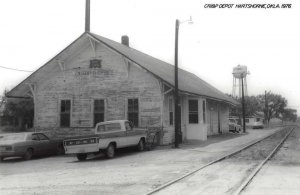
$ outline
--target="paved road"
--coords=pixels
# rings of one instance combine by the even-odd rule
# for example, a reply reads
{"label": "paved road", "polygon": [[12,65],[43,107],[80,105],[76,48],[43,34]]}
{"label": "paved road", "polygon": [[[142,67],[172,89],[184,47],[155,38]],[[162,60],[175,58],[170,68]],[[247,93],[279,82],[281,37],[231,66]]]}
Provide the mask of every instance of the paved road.
{"label": "paved road", "polygon": [[102,157],[91,159],[84,162],[78,162],[76,158],[72,156],[67,156],[39,158],[29,161],[25,161],[18,159],[8,160],[0,164],[0,194],[31,194],[35,193],[52,194],[143,194],[200,166],[211,160],[219,157],[260,137],[267,135],[277,130],[251,131],[245,135],[235,135],[218,138],[211,138],[208,142],[204,143],[182,145],[180,149],[173,149],[170,147],[163,147],[153,151],[142,152],[124,151],[118,154],[116,158],[108,160]]}

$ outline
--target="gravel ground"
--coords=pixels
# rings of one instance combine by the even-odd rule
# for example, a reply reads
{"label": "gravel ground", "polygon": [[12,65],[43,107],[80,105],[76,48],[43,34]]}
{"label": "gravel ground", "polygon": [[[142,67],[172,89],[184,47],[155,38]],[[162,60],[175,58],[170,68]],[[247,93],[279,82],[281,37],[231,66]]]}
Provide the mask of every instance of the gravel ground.
{"label": "gravel ground", "polygon": [[[218,137],[212,137],[206,142],[183,144],[180,149],[173,149],[170,147],[160,147],[155,150],[141,153],[129,151],[123,151],[119,152],[116,158],[108,160],[100,156],[83,162],[78,162],[76,158],[72,156],[67,156],[39,158],[29,161],[25,161],[18,159],[7,160],[0,164],[0,190],[1,194],[143,194],[200,166],[213,159],[215,159],[248,143],[277,131],[279,129],[272,129],[270,130],[250,130],[246,135],[239,135],[233,134],[229,136],[225,135]],[[231,164],[228,168],[235,166]],[[211,177],[209,172],[207,178]]]}
{"label": "gravel ground", "polygon": [[285,135],[289,131],[282,131],[243,151],[225,160],[221,161],[206,168],[172,185],[167,188],[160,191],[156,194],[202,194],[232,194],[239,186],[242,182],[260,162],[264,160],[268,155],[276,146],[278,143]]}
{"label": "gravel ground", "polygon": [[243,194],[274,194],[287,195],[300,194],[300,129],[297,129],[292,133],[284,144],[274,157],[266,164],[247,187]]}

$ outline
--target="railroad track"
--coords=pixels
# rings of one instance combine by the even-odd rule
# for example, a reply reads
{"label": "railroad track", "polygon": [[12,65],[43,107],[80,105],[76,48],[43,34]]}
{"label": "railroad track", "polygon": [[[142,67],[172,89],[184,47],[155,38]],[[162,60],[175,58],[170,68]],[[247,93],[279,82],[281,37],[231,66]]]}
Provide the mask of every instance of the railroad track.
{"label": "railroad track", "polygon": [[221,162],[234,156],[254,146],[259,143],[261,143],[265,140],[266,140],[283,132],[285,132],[285,134],[283,138],[278,142],[277,142],[276,146],[261,163],[253,169],[247,177],[243,179],[243,180],[239,186],[234,188],[235,189],[232,194],[237,195],[241,193],[247,186],[263,166],[276,152],[296,127],[297,126],[290,126],[282,129],[270,135],[259,140],[253,142],[247,145],[242,148],[225,155],[204,165],[193,170],[171,181],[166,183],[151,191],[145,194],[146,195],[151,195],[160,192],[165,189],[174,185],[180,181],[186,179],[190,176],[203,170],[214,164]]}

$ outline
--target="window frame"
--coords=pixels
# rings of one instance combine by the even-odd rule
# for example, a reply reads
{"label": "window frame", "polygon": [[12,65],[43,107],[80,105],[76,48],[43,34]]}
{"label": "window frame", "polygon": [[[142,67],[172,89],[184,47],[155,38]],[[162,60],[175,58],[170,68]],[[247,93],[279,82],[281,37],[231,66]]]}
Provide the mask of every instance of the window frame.
{"label": "window frame", "polygon": [[[135,128],[136,126],[137,128],[140,124],[140,99],[137,97],[129,97],[127,98],[126,99],[126,116],[127,120],[131,122]],[[129,100],[137,100],[138,102],[137,106],[138,104],[137,112],[130,112],[133,113],[137,113],[137,126],[134,123],[134,121],[129,120]]]}
{"label": "window frame", "polygon": [[[67,128],[72,127],[72,99],[68,98],[62,98],[60,99],[59,100],[59,109],[58,107],[59,111],[59,127],[63,128]],[[61,105],[62,107],[62,101],[70,101],[70,105],[69,118],[69,125],[67,126],[63,126],[62,127],[61,122],[62,116],[61,118],[62,112],[61,113],[62,108]],[[64,112],[63,114],[65,114]]]}
{"label": "window frame", "polygon": [[[49,141],[50,139],[44,134],[40,133],[36,134],[38,135],[40,141],[47,140]],[[40,139],[44,137],[46,139]]]}
{"label": "window frame", "polygon": [[92,112],[93,110],[92,117],[93,117],[92,120],[92,126],[95,127],[96,127],[97,122],[96,124],[95,121],[95,113],[96,115],[95,110],[95,101],[98,100],[103,100],[103,108],[104,106],[103,115],[103,122],[106,121],[106,99],[102,98],[93,98],[92,103]]}
{"label": "window frame", "polygon": [[[31,140],[34,141],[40,141],[40,139],[37,133],[31,135]],[[33,139],[36,137],[38,139]]]}
{"label": "window frame", "polygon": [[[89,62],[89,68],[92,69],[98,69],[102,68],[102,60],[100,59],[91,59]],[[96,66],[96,62],[100,64],[98,64]]]}
{"label": "window frame", "polygon": [[[168,104],[169,102],[168,106],[169,112],[168,111],[169,115],[169,125],[172,126],[174,125],[174,108],[175,110],[174,106],[174,102],[173,97],[169,97],[169,101]],[[170,104],[170,101],[172,101],[172,104]],[[171,112],[170,109],[170,108],[172,108]]]}
{"label": "window frame", "polygon": [[[106,134],[118,132],[121,132],[122,130],[121,124],[118,122],[114,122],[116,123],[112,123],[102,124],[98,126],[97,127],[97,133]],[[110,126],[117,125],[118,125],[118,128],[117,129],[109,130],[108,132],[107,128],[108,126],[112,125]],[[100,127],[104,127],[104,131],[99,131]]]}
{"label": "window frame", "polygon": [[206,105],[206,100],[202,100],[202,116],[203,114],[202,118],[204,125],[206,122],[206,118],[207,120],[206,113],[207,112]]}
{"label": "window frame", "polygon": [[[188,99],[188,120],[189,124],[199,124],[199,100],[197,99]],[[197,111],[191,111],[190,108],[190,101],[196,101],[197,103]],[[191,121],[191,115],[196,115],[197,117],[197,121],[195,122]]]}

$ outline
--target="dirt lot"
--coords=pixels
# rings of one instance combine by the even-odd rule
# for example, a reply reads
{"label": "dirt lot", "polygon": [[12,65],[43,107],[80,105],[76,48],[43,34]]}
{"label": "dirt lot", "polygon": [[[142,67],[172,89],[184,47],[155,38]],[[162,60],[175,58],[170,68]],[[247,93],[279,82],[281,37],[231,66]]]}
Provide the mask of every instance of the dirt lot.
{"label": "dirt lot", "polygon": [[245,135],[226,135],[219,137],[212,137],[208,142],[202,143],[203,142],[182,145],[180,149],[173,149],[170,147],[163,147],[156,150],[140,153],[127,150],[120,151],[116,158],[108,160],[102,157],[98,157],[82,162],[78,162],[76,158],[72,156],[67,156],[39,158],[29,161],[25,161],[18,159],[7,160],[0,164],[0,190],[1,194],[101,194],[143,194],[200,166],[211,160],[219,157],[246,144],[269,134],[277,130],[277,128],[272,130],[254,130]]}

